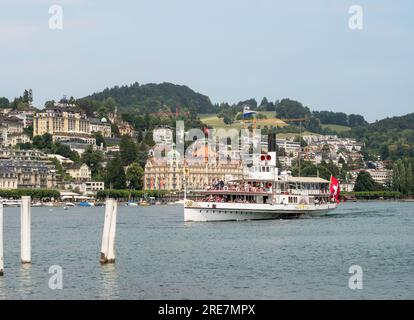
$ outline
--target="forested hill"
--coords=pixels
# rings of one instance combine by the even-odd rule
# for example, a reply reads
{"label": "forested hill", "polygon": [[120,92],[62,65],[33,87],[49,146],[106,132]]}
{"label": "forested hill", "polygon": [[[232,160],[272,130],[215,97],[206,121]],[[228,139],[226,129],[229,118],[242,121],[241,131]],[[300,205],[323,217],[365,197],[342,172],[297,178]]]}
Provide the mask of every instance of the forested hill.
{"label": "forested hill", "polygon": [[192,111],[198,113],[214,113],[216,110],[208,97],[194,91],[186,86],[169,83],[153,84],[147,84],[141,85],[137,82],[128,86],[116,86],[112,88],[108,88],[102,91],[78,100],[81,107],[90,111],[97,111],[106,104],[110,105],[114,102],[121,111],[134,111],[138,113],[144,113],[161,111],[166,111],[175,112],[177,108],[184,110]]}
{"label": "forested hill", "polygon": [[383,160],[389,159],[394,160],[406,157],[408,158],[414,157],[414,113],[413,113],[402,116],[388,118],[366,125],[353,128],[349,133],[352,136],[366,143],[367,150],[379,154]]}
{"label": "forested hill", "polygon": [[414,113],[413,113],[402,116],[398,116],[390,118],[386,118],[379,121],[377,121],[371,124],[372,127],[380,129],[397,129],[402,130],[409,129],[414,130]]}
{"label": "forested hill", "polygon": [[226,119],[227,123],[236,121],[236,116],[241,112],[245,106],[249,106],[253,110],[270,112],[275,111],[273,117],[284,118],[305,118],[309,119],[307,128],[315,132],[321,132],[321,124],[338,125],[353,127],[366,124],[365,119],[359,115],[349,115],[340,112],[322,111],[315,111],[311,112],[309,108],[304,106],[300,102],[289,99],[284,99],[273,102],[264,97],[260,104],[253,98],[231,105],[227,103],[217,104],[212,104],[208,96],[198,93],[186,86],[169,83],[153,84],[145,84],[141,85],[136,82],[133,85],[117,86],[105,89],[101,92],[94,93],[86,97],[76,100],[77,104],[86,112],[91,115],[95,110],[104,115],[116,106],[121,113],[128,114],[142,115],[148,113],[152,114],[160,112],[167,114],[174,113],[179,110],[181,114],[191,114],[195,116],[202,114],[216,114],[220,117]]}

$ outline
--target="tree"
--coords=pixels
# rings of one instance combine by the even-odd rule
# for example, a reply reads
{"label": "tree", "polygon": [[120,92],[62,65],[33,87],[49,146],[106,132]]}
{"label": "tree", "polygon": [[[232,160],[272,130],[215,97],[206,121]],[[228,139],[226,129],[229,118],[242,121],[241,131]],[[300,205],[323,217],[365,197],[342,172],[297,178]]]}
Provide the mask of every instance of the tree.
{"label": "tree", "polygon": [[58,154],[71,160],[77,163],[81,161],[78,153],[70,148],[70,147],[59,142],[53,143],[53,136],[48,133],[41,136],[34,136],[32,144],[34,148],[41,150],[48,153]]}
{"label": "tree", "polygon": [[404,161],[400,159],[394,163],[393,170],[392,185],[393,191],[398,191],[405,195],[411,194],[414,190],[414,182],[413,175],[412,166],[411,162]]}
{"label": "tree", "polygon": [[45,135],[39,136],[35,136],[33,139],[33,147],[39,149],[39,150],[43,150],[47,148],[51,148],[53,144],[53,136],[48,133],[43,134]]}
{"label": "tree", "polygon": [[[151,147],[155,145],[155,141],[153,139],[153,131],[147,131],[144,138],[143,139],[143,143],[146,145]],[[175,135],[175,132],[174,133]]]}
{"label": "tree", "polygon": [[106,143],[104,138],[101,132],[93,132],[93,134],[96,140],[96,145],[100,147],[102,144],[104,148],[105,146],[106,148]]}
{"label": "tree", "polygon": [[23,129],[23,132],[32,138],[33,138],[33,125],[31,125],[33,124],[29,125]]}
{"label": "tree", "polygon": [[142,179],[144,175],[144,171],[142,167],[140,166],[138,162],[134,162],[128,167],[126,175],[126,178],[129,183],[130,190],[131,189],[142,189],[143,183],[142,184]]}
{"label": "tree", "polygon": [[346,114],[341,112],[323,111],[313,111],[312,114],[315,117],[319,119],[322,124],[333,124],[347,126],[348,124],[348,118]]}
{"label": "tree", "polygon": [[8,99],[4,97],[0,97],[0,108],[8,108],[10,107],[10,103]]}
{"label": "tree", "polygon": [[120,147],[120,151],[122,163],[124,166],[128,166],[135,161],[136,161],[137,157],[138,149],[137,144],[135,143],[131,137],[125,135],[121,137]]}
{"label": "tree", "polygon": [[55,101],[53,100],[49,100],[51,101],[46,101],[44,105],[46,107],[44,108],[49,108],[54,107],[55,103]]}
{"label": "tree", "polygon": [[354,191],[358,192],[363,191],[375,191],[378,189],[377,185],[369,173],[365,171],[360,171],[356,180],[354,188]]}
{"label": "tree", "polygon": [[19,111],[26,109],[29,105],[28,103],[24,102],[19,102],[17,105],[17,110],[21,110]]}
{"label": "tree", "polygon": [[[32,104],[33,100],[33,93],[32,89],[28,89],[30,90],[24,90],[23,96],[19,98],[20,102],[22,106],[28,106]],[[19,106],[19,103],[18,104]]]}
{"label": "tree", "polygon": [[350,127],[353,127],[362,126],[366,124],[368,124],[367,123],[363,116],[354,114],[350,114],[348,117],[348,123]]}
{"label": "tree", "polygon": [[57,173],[60,177],[64,178],[66,173],[65,172],[64,168],[63,167],[57,158],[52,158],[51,161],[54,165]]}
{"label": "tree", "polygon": [[103,153],[97,150],[93,150],[92,146],[89,146],[82,155],[81,159],[83,163],[87,164],[91,169],[92,177],[96,177],[100,171],[102,167],[101,163],[103,162],[104,158],[104,157]]}
{"label": "tree", "polygon": [[32,105],[33,101],[33,93],[32,89],[29,89],[28,96],[28,102],[30,106]]}
{"label": "tree", "polygon": [[121,158],[118,154],[115,158],[108,162],[106,170],[105,184],[111,188],[112,189],[125,189],[126,187],[126,177],[124,167],[123,167]]}
{"label": "tree", "polygon": [[139,165],[143,168],[145,167],[148,157],[148,150],[149,148],[145,143],[141,142],[138,146],[137,161]]}
{"label": "tree", "polygon": [[381,159],[383,160],[387,160],[389,157],[390,153],[389,148],[387,144],[382,144],[380,148],[380,151],[379,151]]}
{"label": "tree", "polygon": [[257,102],[254,98],[243,101],[241,101],[235,106],[241,108],[247,106],[251,109],[253,110],[257,108]]}
{"label": "tree", "polygon": [[233,119],[230,117],[232,116],[226,115],[223,117],[223,122],[227,125],[229,125],[233,123]]}
{"label": "tree", "polygon": [[54,145],[55,149],[55,153],[67,158],[68,158],[76,163],[79,163],[80,161],[80,157],[78,153],[70,148],[68,145],[66,145],[62,144],[58,142]]}
{"label": "tree", "polygon": [[305,121],[305,125],[306,129],[312,132],[321,132],[322,128],[321,125],[320,120],[314,117],[310,117]]}
{"label": "tree", "polygon": [[33,147],[32,143],[28,142],[24,143],[18,143],[17,146],[20,150],[29,150],[33,149]]}
{"label": "tree", "polygon": [[288,119],[295,118],[306,118],[310,117],[311,113],[308,107],[304,107],[300,102],[288,99],[282,99],[276,106],[276,113],[278,118],[284,118]]}
{"label": "tree", "polygon": [[103,106],[105,108],[106,112],[114,112],[115,110],[116,105],[116,101],[111,96],[104,101]]}
{"label": "tree", "polygon": [[118,136],[120,135],[119,129],[117,125],[113,123],[111,125],[111,131],[113,135]]}
{"label": "tree", "polygon": [[413,174],[412,167],[411,163],[408,163],[406,172],[406,176],[407,190],[408,194],[412,194],[414,191],[414,185]]}
{"label": "tree", "polygon": [[23,96],[23,100],[21,100],[25,103],[29,104],[30,100],[30,92],[28,90],[24,90]]}
{"label": "tree", "polygon": [[68,101],[69,104],[76,104],[76,99],[72,96],[71,95]]}
{"label": "tree", "polygon": [[401,162],[400,160],[396,162],[395,162],[393,166],[393,170],[392,185],[393,190],[398,191],[400,191],[401,190],[402,180],[400,169],[401,169]]}
{"label": "tree", "polygon": [[269,102],[267,98],[265,97],[264,97],[261,102],[258,108],[258,110],[269,111],[274,111],[275,106],[274,106],[273,102]]}
{"label": "tree", "polygon": [[269,103],[267,98],[265,97],[264,97],[261,102],[259,106],[260,107],[266,107],[268,103]]}
{"label": "tree", "polygon": [[399,170],[401,177],[400,189],[399,191],[403,194],[405,195],[408,194],[408,188],[409,190],[407,183],[406,169],[404,164],[401,160]]}

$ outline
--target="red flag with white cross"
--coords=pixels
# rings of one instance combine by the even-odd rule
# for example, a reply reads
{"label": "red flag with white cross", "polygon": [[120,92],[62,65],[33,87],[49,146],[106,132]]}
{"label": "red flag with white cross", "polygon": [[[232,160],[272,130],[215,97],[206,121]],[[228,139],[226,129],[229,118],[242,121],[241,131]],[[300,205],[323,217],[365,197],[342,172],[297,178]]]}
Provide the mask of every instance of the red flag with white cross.
{"label": "red flag with white cross", "polygon": [[336,202],[339,203],[340,201],[340,185],[338,180],[332,175],[330,181],[330,191],[333,198],[335,198]]}

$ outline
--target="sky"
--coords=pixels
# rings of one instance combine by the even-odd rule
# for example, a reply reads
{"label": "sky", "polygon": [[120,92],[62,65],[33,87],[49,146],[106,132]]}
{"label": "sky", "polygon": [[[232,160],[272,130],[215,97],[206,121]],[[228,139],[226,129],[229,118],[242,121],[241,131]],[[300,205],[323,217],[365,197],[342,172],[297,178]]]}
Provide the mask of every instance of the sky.
{"label": "sky", "polygon": [[[213,103],[227,102],[232,103],[251,98],[261,101],[264,96],[271,101],[284,98],[299,100],[312,110],[328,110],[362,114],[370,121],[414,112],[414,0],[312,0],[203,0],[130,0],[0,0],[0,95],[12,99],[28,88],[33,89],[35,106],[42,106],[46,100],[59,99],[64,95],[79,98],[115,85],[170,82],[189,86],[196,91],[209,96]],[[49,7],[56,4],[62,7],[63,28],[56,30],[49,29]],[[349,26],[349,21],[353,14],[348,11],[352,5],[359,5],[363,11],[363,29],[352,30]]]}

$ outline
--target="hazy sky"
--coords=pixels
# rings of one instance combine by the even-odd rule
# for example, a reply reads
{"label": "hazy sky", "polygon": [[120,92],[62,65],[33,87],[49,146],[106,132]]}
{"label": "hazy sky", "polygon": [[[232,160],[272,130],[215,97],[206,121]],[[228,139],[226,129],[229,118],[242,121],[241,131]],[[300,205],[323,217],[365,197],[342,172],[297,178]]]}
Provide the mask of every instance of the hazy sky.
{"label": "hazy sky", "polygon": [[[152,0],[127,1],[86,0],[0,0],[0,95],[10,99],[21,94],[25,88],[33,88],[35,105],[40,106],[47,100],[60,98],[63,94],[81,97],[108,87],[133,83],[168,82],[187,85],[197,91],[209,96],[213,102],[236,102],[253,97],[260,101],[265,96],[272,101],[286,97],[299,100],[314,110],[324,109],[362,114],[371,121],[388,116],[414,112],[414,0],[352,0],[277,1],[273,0]],[[63,9],[63,30],[49,30],[49,6],[59,3]],[[363,9],[363,30],[351,30],[348,25],[350,5],[359,4]]]}

